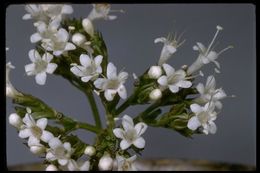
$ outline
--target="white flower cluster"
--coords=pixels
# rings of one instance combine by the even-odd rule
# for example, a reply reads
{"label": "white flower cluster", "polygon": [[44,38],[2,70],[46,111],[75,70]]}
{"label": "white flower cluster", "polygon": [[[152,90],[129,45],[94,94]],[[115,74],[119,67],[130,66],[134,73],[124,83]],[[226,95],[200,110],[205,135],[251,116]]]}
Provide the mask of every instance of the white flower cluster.
{"label": "white flower cluster", "polygon": [[[59,165],[49,164],[46,169],[48,171],[54,170],[52,171],[58,170],[58,167],[63,170],[67,170],[74,171],[78,170],[85,171],[89,170],[89,165],[90,165],[89,161],[81,162],[83,161],[76,161],[71,158],[71,156],[74,151],[69,142],[62,143],[59,137],[55,137],[52,133],[46,130],[47,125],[48,121],[46,118],[40,118],[36,122],[32,115],[33,114],[30,108],[27,108],[27,112],[22,120],[17,113],[12,113],[9,117],[9,123],[19,130],[19,137],[23,139],[28,139],[27,143],[29,148],[32,153],[39,155],[45,154],[46,161],[52,162],[57,160]],[[84,152],[88,155],[92,154],[89,152]]]}
{"label": "white flower cluster", "polygon": [[[192,82],[188,79],[194,78],[193,74],[201,68],[202,66],[211,62],[215,63],[218,69],[214,70],[219,73],[220,64],[216,60],[220,54],[232,47],[232,45],[224,49],[217,53],[211,49],[212,46],[219,32],[224,29],[220,26],[217,26],[217,31],[215,34],[213,39],[207,49],[203,44],[199,42],[193,48],[194,50],[199,51],[199,56],[195,62],[191,66],[187,67],[186,66],[179,70],[175,71],[175,69],[165,62],[177,51],[177,47],[178,47],[185,42],[178,43],[181,37],[179,36],[178,40],[175,35],[174,39],[167,37],[169,38],[162,37],[155,39],[155,43],[161,42],[164,43],[159,60],[158,65],[156,66],[151,66],[148,72],[148,76],[152,79],[156,79],[158,84],[159,84],[159,88],[154,89],[149,95],[151,101],[156,101],[162,97],[162,93],[165,89],[169,88],[172,93],[176,93],[182,88],[188,88],[192,86]],[[194,130],[201,127],[203,133],[207,134],[210,133],[214,134],[217,128],[214,122],[213,122],[216,118],[217,112],[214,111],[215,107],[219,110],[223,107],[219,100],[225,98],[226,95],[222,88],[215,89],[216,83],[214,76],[208,76],[207,82],[205,86],[201,83],[198,84],[196,88],[200,95],[199,98],[194,99],[195,103],[190,106],[191,111],[195,114],[189,121],[187,125],[189,129]],[[200,76],[204,76],[200,70]],[[165,75],[162,73],[165,72]]]}

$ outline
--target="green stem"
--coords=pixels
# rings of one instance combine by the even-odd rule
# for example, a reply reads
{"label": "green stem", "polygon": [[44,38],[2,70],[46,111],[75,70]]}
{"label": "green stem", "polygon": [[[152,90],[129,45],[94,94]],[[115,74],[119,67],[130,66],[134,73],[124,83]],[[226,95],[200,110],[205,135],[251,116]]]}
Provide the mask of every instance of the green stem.
{"label": "green stem", "polygon": [[102,128],[102,126],[99,113],[97,107],[94,96],[91,90],[87,89],[85,93],[89,101],[91,109],[92,109],[92,112],[94,117],[95,123],[98,128]]}
{"label": "green stem", "polygon": [[116,109],[114,117],[115,116],[116,117],[131,105],[133,99],[134,99],[136,95],[135,91],[127,100]]}
{"label": "green stem", "polygon": [[77,128],[80,129],[84,129],[95,133],[99,133],[101,130],[101,129],[94,126],[90,124],[85,123],[77,122]]}
{"label": "green stem", "polygon": [[142,112],[135,117],[134,120],[134,121],[141,120],[142,120],[142,118],[146,115],[147,115],[160,106],[161,102],[162,101],[158,101],[154,103],[148,107]]}

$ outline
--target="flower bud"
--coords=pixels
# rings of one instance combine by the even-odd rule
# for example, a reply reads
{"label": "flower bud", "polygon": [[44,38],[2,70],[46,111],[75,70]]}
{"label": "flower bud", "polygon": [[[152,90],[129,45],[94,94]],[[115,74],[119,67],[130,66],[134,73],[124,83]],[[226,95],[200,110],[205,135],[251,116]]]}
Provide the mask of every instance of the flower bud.
{"label": "flower bud", "polygon": [[58,169],[55,165],[51,164],[47,166],[45,170],[46,171],[58,171]]}
{"label": "flower bud", "polygon": [[9,76],[10,74],[11,69],[12,69],[16,68],[10,63],[12,62],[8,62],[7,64],[6,62],[6,96],[12,98],[14,98],[19,95],[23,95],[15,89],[11,83],[10,80]]}
{"label": "flower bud", "polygon": [[155,101],[161,98],[162,97],[162,93],[160,89],[156,89],[152,90],[152,91],[149,95],[150,100]]}
{"label": "flower bud", "polygon": [[82,25],[84,29],[89,35],[93,36],[94,34],[94,28],[92,23],[91,20],[90,20],[87,18],[86,18],[82,20]]}
{"label": "flower bud", "polygon": [[23,124],[21,118],[18,114],[14,113],[12,113],[11,115],[10,113],[9,119],[9,123],[18,129],[20,129],[20,128],[22,125]]}
{"label": "flower bud", "polygon": [[102,171],[108,170],[112,170],[113,164],[113,160],[110,156],[109,154],[105,154],[107,155],[103,155],[99,161],[98,168],[99,166],[99,170],[104,170]]}
{"label": "flower bud", "polygon": [[162,74],[162,70],[160,66],[151,66],[148,72],[149,77],[153,79],[158,79]]}
{"label": "flower bud", "polygon": [[38,155],[44,153],[46,150],[47,149],[43,146],[31,146],[30,149],[31,152]]}
{"label": "flower bud", "polygon": [[72,37],[72,42],[78,46],[82,45],[85,41],[86,43],[86,39],[84,35],[80,33],[75,33]]}
{"label": "flower bud", "polygon": [[94,155],[96,151],[94,147],[92,146],[87,146],[85,149],[84,153],[87,155],[92,156]]}

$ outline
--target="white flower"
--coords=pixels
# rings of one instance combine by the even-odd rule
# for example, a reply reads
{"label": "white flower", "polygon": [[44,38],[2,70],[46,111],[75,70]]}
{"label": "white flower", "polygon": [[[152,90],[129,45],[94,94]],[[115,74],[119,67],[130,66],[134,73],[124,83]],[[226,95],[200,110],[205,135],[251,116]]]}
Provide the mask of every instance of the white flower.
{"label": "white flower", "polygon": [[34,118],[31,115],[31,111],[28,107],[27,109],[27,113],[26,113],[24,118],[23,119],[24,124],[21,128],[19,135],[20,138],[27,138],[29,137],[28,141],[28,145],[31,146],[35,144],[38,144],[40,140],[47,142],[51,139],[53,138],[53,134],[48,131],[45,130],[45,129],[47,125],[47,120],[48,119],[44,118],[39,119],[35,122]]}
{"label": "white flower", "polygon": [[230,46],[222,50],[218,53],[217,52],[212,50],[211,48],[220,30],[224,29],[223,28],[219,26],[217,26],[217,30],[215,34],[213,39],[209,45],[207,49],[202,43],[198,42],[196,43],[198,44],[193,47],[194,50],[199,51],[199,55],[196,61],[188,68],[187,73],[189,75],[195,72],[201,68],[202,66],[211,62],[215,63],[215,64],[219,69],[220,67],[220,65],[216,60],[219,56],[221,54],[230,48],[232,48],[232,46]]}
{"label": "white flower", "polygon": [[155,101],[161,98],[162,97],[162,93],[160,89],[157,88],[157,89],[152,90],[150,94],[149,95],[150,100]]}
{"label": "white flower", "polygon": [[58,169],[55,165],[51,164],[47,166],[45,170],[46,171],[58,171]]}
{"label": "white flower", "polygon": [[64,28],[60,28],[57,32],[52,35],[50,33],[49,38],[43,39],[42,38],[42,42],[41,46],[48,51],[53,51],[53,53],[55,56],[59,56],[65,52],[76,49],[76,46],[73,44],[69,42],[68,43],[69,38],[69,34]]}
{"label": "white flower", "polygon": [[41,144],[34,144],[30,146],[30,151],[35,154],[39,155],[46,152],[46,148]]}
{"label": "white flower", "polygon": [[71,155],[73,151],[73,150],[70,143],[66,142],[63,144],[59,139],[55,137],[56,138],[52,138],[48,143],[49,147],[50,145],[50,150],[49,148],[46,155],[46,159],[50,161],[58,160],[58,163],[63,166],[67,164],[69,162]]}
{"label": "white flower", "polygon": [[99,55],[94,58],[94,59],[89,57],[89,56],[85,54],[81,54],[80,57],[80,62],[82,66],[74,64],[71,64],[73,67],[70,69],[73,74],[80,77],[83,82],[87,82],[90,80],[95,80],[102,72],[101,64],[103,57],[102,55]]}
{"label": "white flower", "polygon": [[109,14],[111,10],[111,5],[109,4],[93,4],[93,8],[89,15],[88,14],[88,19],[92,21],[98,19],[113,20],[117,18],[117,16],[113,15],[109,15]]}
{"label": "white flower", "polygon": [[134,166],[133,162],[136,160],[137,156],[135,155],[129,158],[126,158],[119,155],[116,156],[117,166],[117,171],[137,171],[136,167]]}
{"label": "white flower", "polygon": [[148,76],[152,79],[157,79],[162,75],[162,71],[161,66],[151,66],[148,72]]}
{"label": "white flower", "polygon": [[207,81],[205,86],[201,83],[198,84],[196,88],[200,94],[200,97],[194,100],[198,103],[202,103],[213,102],[211,103],[216,105],[215,106],[219,109],[223,108],[222,107],[222,103],[218,100],[220,100],[226,97],[227,96],[223,89],[222,88],[216,89],[215,90],[216,84],[216,82],[214,76],[208,76]]}
{"label": "white flower", "polygon": [[134,126],[134,124],[133,120],[130,116],[126,115],[124,115],[122,119],[122,123],[123,129],[119,128],[115,128],[113,131],[114,135],[118,138],[122,139],[120,143],[120,147],[123,151],[124,150],[128,148],[133,144],[135,147],[140,148],[144,148],[145,144],[145,140],[141,136],[146,130],[147,129],[147,125],[145,123],[141,122],[140,122]]}
{"label": "white flower", "polygon": [[16,113],[12,113],[11,115],[10,113],[9,119],[9,123],[18,129],[20,129],[23,124],[21,117],[17,114]]}
{"label": "white flower", "polygon": [[10,63],[12,62],[8,62],[7,64],[6,62],[6,96],[9,97],[13,98],[17,96],[22,95],[22,94],[15,89],[11,83],[10,80],[9,76],[10,74],[11,69],[12,69],[16,68]]}
{"label": "white flower", "polygon": [[107,170],[112,170],[113,166],[113,160],[109,154],[105,154],[100,158],[98,166],[100,171],[101,170],[104,171]]}
{"label": "white flower", "polygon": [[29,57],[30,59],[33,63],[25,65],[25,70],[28,76],[35,75],[35,79],[37,84],[42,85],[44,85],[46,81],[47,74],[46,73],[52,74],[55,70],[57,68],[57,64],[53,63],[50,63],[53,58],[53,57],[50,53],[46,53],[41,57],[39,53],[35,50],[33,49],[29,51]]}
{"label": "white flower", "polygon": [[89,171],[90,163],[89,161],[81,162],[76,162],[75,160],[71,159],[70,159],[68,163],[68,170],[71,171]]}
{"label": "white flower", "polygon": [[94,34],[94,27],[90,19],[86,18],[82,20],[82,24],[83,28],[85,31],[86,32],[91,36],[95,35]]}
{"label": "white flower", "polygon": [[69,5],[51,4],[46,4],[40,5],[30,4],[25,6],[25,9],[28,13],[23,16],[23,18],[24,20],[33,19],[37,21],[41,21],[47,23],[49,23],[50,20],[60,20],[62,19],[62,15],[67,14],[71,14],[73,11],[72,7]]}
{"label": "white flower", "polygon": [[89,156],[93,156],[94,155],[96,151],[94,147],[89,145],[89,146],[86,147],[84,151],[84,155],[85,154]]}
{"label": "white flower", "polygon": [[195,116],[194,116],[189,120],[187,125],[189,129],[194,130],[195,130],[199,127],[201,127],[204,129],[202,130],[204,134],[209,134],[207,133],[215,134],[217,129],[217,128],[214,122],[212,122],[216,119],[217,113],[214,111],[215,105],[210,103],[208,103],[203,106],[203,107],[197,104],[191,104],[190,108],[193,113],[195,113]]}
{"label": "white flower", "polygon": [[93,50],[90,45],[91,45],[91,42],[86,40],[86,38],[83,34],[79,33],[74,33],[76,34],[73,34],[72,38],[72,42],[76,45],[86,50],[88,50],[86,51],[90,54],[93,54],[94,51]]}
{"label": "white flower", "polygon": [[104,96],[105,94],[105,98],[109,101],[112,101],[115,95],[116,95],[117,92],[122,99],[126,99],[127,95],[127,92],[125,86],[123,85],[128,77],[128,73],[124,72],[120,72],[117,76],[117,70],[113,63],[110,62],[107,67],[107,78],[98,78],[94,83],[95,87],[99,89],[101,89],[101,91],[105,91]]}
{"label": "white flower", "polygon": [[154,43],[158,43],[160,42],[164,43],[164,45],[162,49],[161,53],[158,63],[159,67],[160,66],[166,62],[177,50],[178,47],[182,45],[185,41],[184,39],[183,41],[179,43],[181,36],[180,34],[179,38],[176,38],[176,34],[173,39],[171,33],[167,38],[163,37],[157,38],[154,40]]}
{"label": "white flower", "polygon": [[166,73],[166,75],[161,76],[157,81],[161,86],[165,88],[169,88],[172,93],[177,93],[179,90],[179,88],[187,88],[191,87],[192,83],[189,81],[185,80],[185,78],[186,74],[184,70],[181,69],[176,71],[175,72],[174,68],[167,64],[163,64],[163,68]]}

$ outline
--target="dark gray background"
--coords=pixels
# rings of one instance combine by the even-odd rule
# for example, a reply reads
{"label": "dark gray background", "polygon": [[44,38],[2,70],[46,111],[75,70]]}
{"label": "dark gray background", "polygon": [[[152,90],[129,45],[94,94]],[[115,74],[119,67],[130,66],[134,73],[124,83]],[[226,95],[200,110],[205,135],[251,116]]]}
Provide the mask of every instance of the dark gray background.
{"label": "dark gray background", "polygon": [[[208,46],[216,30],[216,25],[221,25],[224,29],[218,37],[219,45],[217,51],[231,44],[236,48],[224,53],[218,60],[221,64],[221,74],[216,75],[217,86],[222,87],[228,95],[236,94],[237,98],[228,98],[222,101],[224,106],[216,121],[218,132],[214,135],[197,135],[192,139],[188,139],[173,131],[150,127],[145,134],[146,146],[143,154],[143,158],[175,158],[206,159],[216,161],[223,161],[256,165],[256,76],[255,33],[255,7],[249,4],[138,4],[127,5],[115,4],[112,9],[125,9],[126,14],[116,13],[119,19],[112,21],[95,21],[95,27],[101,31],[107,44],[110,60],[120,69],[124,68],[130,75],[134,72],[138,75],[151,65],[156,64],[163,44],[153,44],[154,39],[161,36],[166,36],[170,32],[177,31],[178,33],[185,31],[184,37],[186,41],[184,45],[180,47],[177,53],[167,62],[177,69],[184,64],[190,65],[197,57],[197,53],[191,48],[198,40]],[[26,13],[23,5],[12,5],[7,8],[6,21],[6,44],[11,49],[7,53],[7,61],[11,61],[17,68],[11,72],[11,81],[18,90],[37,96],[58,110],[68,115],[72,115],[79,120],[93,122],[90,109],[84,95],[79,91],[71,86],[65,79],[52,75],[48,75],[46,85],[40,86],[35,83],[34,77],[26,77],[23,65],[30,63],[27,52],[35,46],[29,42],[29,38],[35,31],[31,21],[23,21],[22,16]],[[22,144],[22,140],[18,137],[15,129],[7,123],[7,157],[8,165],[32,162],[42,160],[35,156]],[[70,16],[81,17],[86,17],[92,8],[90,5],[73,5],[74,13]],[[81,131],[77,133],[87,142],[92,142],[94,135]],[[124,112],[132,116],[143,109],[142,105],[128,109]],[[203,69],[205,75],[210,75],[213,71],[214,64],[210,64]],[[7,99],[7,117],[14,112],[10,99]],[[130,95],[133,81],[131,76],[126,84]],[[200,82],[205,83],[206,78],[197,78]]]}

